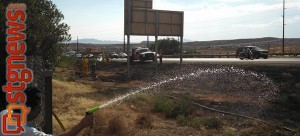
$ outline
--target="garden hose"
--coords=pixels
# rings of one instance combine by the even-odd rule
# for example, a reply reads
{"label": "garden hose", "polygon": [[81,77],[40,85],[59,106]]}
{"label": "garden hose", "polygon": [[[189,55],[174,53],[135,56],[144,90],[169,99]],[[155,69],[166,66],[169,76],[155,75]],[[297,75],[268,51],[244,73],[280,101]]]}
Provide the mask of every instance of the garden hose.
{"label": "garden hose", "polygon": [[52,113],[54,117],[55,118],[62,129],[64,133],[66,130],[66,129],[56,114],[52,111]]}
{"label": "garden hose", "polygon": [[[57,121],[60,126],[65,133],[66,129],[62,123],[61,121],[56,114],[52,111],[52,114]],[[98,106],[96,107],[94,107],[90,109],[86,112],[86,115],[90,115],[94,113],[95,112],[101,108]]]}

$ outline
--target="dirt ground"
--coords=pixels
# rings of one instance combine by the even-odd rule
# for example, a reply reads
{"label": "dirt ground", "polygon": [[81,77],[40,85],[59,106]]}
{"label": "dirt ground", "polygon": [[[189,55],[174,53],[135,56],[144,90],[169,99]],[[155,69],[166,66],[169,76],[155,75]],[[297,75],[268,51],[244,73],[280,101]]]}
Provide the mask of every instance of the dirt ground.
{"label": "dirt ground", "polygon": [[[157,136],[206,135],[295,135],[298,128],[300,122],[299,111],[286,108],[278,102],[281,97],[278,96],[286,84],[281,78],[294,79],[292,89],[300,89],[300,74],[300,69],[296,66],[279,66],[277,71],[273,69],[273,66],[241,66],[202,64],[163,64],[156,67],[152,62],[138,63],[134,63],[131,67],[129,78],[127,75],[127,65],[124,63],[112,62],[108,64],[99,63],[96,72],[96,76],[90,74],[87,76],[75,76],[76,70],[73,68],[56,68],[53,83],[54,87],[53,103],[54,111],[58,114],[66,128],[70,128],[83,117],[86,110],[95,106],[103,104],[113,99],[131,92],[137,91],[148,87],[145,91],[118,102],[98,111],[94,114],[96,118],[96,125],[92,128],[87,128],[80,135],[116,135]],[[160,95],[170,95],[183,100],[196,103],[206,107],[263,120],[271,123],[266,123],[259,121],[217,112],[200,107],[192,104],[192,109],[186,117],[190,119],[201,118],[199,127],[194,119],[188,123],[178,123],[180,118],[171,118],[153,110],[153,100]],[[205,125],[205,120],[213,118],[221,121],[221,127],[211,128]],[[63,132],[54,119],[54,135]],[[290,128],[296,131],[292,131],[286,130],[283,126]]]}

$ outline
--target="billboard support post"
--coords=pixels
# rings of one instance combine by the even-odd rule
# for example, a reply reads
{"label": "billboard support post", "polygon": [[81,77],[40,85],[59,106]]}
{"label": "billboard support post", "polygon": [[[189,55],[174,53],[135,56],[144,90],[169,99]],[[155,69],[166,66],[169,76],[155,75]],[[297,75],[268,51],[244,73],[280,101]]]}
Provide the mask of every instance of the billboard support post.
{"label": "billboard support post", "polygon": [[182,58],[183,54],[182,56],[183,43],[183,36],[180,36],[180,64],[182,64],[183,60]]}
{"label": "billboard support post", "polygon": [[129,55],[130,47],[130,40],[131,26],[130,19],[131,21],[131,13],[130,15],[131,11],[130,13],[131,7],[130,9],[131,1],[132,0],[128,0],[128,23],[127,21],[128,25],[128,29],[127,40],[127,77],[129,80],[130,76],[130,53]]}

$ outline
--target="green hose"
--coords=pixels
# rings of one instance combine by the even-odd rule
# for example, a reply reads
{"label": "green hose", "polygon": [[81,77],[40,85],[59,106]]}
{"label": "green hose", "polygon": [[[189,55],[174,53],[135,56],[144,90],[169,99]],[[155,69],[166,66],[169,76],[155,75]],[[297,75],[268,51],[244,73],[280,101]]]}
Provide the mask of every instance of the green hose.
{"label": "green hose", "polygon": [[95,112],[101,108],[98,106],[96,107],[94,107],[90,109],[86,112],[86,115],[90,115],[94,113]]}

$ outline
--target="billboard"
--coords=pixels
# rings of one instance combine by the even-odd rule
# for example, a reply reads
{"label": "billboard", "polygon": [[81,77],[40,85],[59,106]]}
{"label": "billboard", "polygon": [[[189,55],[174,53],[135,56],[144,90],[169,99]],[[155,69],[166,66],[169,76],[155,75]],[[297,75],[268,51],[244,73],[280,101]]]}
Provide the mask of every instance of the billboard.
{"label": "billboard", "polygon": [[125,10],[125,28],[124,26],[125,31],[124,31],[127,36],[128,34],[128,27],[130,24],[130,35],[134,35],[163,36],[183,36],[184,12],[178,11],[156,10],[148,9],[131,9],[130,12],[130,20],[128,20],[129,18],[128,10]]}
{"label": "billboard", "polygon": [[[131,9],[136,8],[148,9],[152,9],[153,8],[153,4],[152,0],[130,0],[130,7]],[[129,0],[125,0],[124,4],[125,6],[124,10],[125,9],[126,10],[129,6]]]}

